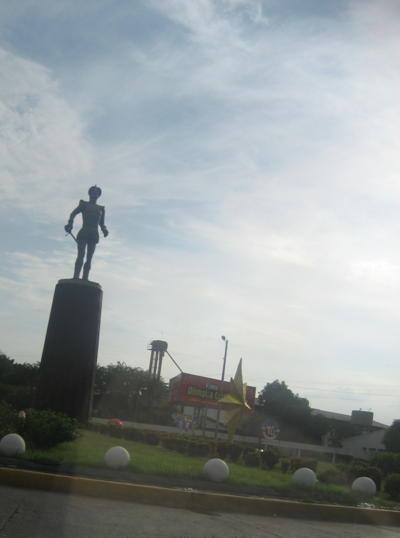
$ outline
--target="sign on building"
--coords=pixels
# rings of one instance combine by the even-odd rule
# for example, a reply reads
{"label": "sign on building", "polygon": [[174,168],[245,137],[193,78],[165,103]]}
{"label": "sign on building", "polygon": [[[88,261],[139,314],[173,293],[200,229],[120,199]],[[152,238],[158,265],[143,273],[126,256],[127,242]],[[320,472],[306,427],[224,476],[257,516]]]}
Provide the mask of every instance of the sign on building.
{"label": "sign on building", "polygon": [[[169,403],[176,403],[195,406],[206,406],[207,402],[209,408],[217,408],[219,399],[221,396],[219,393],[220,381],[214,379],[191,374],[181,373],[169,381],[169,390],[168,399]],[[247,386],[246,395],[246,402],[251,409],[247,413],[253,413],[254,408],[256,388]],[[225,381],[223,387],[224,394],[229,392],[230,383]]]}

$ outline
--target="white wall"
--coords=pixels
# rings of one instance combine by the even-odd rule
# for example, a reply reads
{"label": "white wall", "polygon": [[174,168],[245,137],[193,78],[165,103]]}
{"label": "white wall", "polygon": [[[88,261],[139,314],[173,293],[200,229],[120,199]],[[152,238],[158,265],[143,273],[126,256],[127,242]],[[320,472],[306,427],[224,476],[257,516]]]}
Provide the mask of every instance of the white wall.
{"label": "white wall", "polygon": [[387,429],[383,429],[374,432],[356,436],[342,440],[343,449],[354,455],[355,457],[359,457],[364,459],[368,459],[377,454],[386,451],[384,446],[382,443],[382,439]]}

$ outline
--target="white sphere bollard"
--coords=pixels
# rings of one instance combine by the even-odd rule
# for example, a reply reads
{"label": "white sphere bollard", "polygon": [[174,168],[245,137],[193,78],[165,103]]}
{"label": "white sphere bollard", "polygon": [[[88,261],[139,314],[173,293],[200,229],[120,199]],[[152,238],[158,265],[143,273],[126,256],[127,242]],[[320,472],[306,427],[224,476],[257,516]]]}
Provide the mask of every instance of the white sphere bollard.
{"label": "white sphere bollard", "polygon": [[123,468],[128,465],[130,460],[130,456],[128,452],[125,448],[118,446],[110,448],[106,453],[104,460],[108,468],[115,469]]}
{"label": "white sphere bollard", "polygon": [[361,494],[366,497],[373,497],[376,493],[376,486],[373,480],[367,477],[359,477],[353,482],[352,487],[353,492],[358,493],[356,494]]}
{"label": "white sphere bollard", "polygon": [[9,434],[4,436],[0,442],[0,453],[8,457],[15,456],[25,453],[25,443],[23,438],[16,434]]}
{"label": "white sphere bollard", "polygon": [[294,473],[293,478],[293,484],[306,489],[312,489],[315,487],[317,480],[315,473],[310,469],[306,468],[300,468]]}
{"label": "white sphere bollard", "polygon": [[221,459],[216,458],[210,460],[204,465],[203,470],[204,475],[210,480],[214,482],[223,482],[228,477],[229,473],[229,469],[227,464]]}

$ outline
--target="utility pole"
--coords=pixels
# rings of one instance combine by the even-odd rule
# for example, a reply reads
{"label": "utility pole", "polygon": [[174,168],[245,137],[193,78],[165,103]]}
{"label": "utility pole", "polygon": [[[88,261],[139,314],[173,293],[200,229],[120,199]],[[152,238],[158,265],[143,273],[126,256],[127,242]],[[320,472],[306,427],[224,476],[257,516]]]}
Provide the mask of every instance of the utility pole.
{"label": "utility pole", "polygon": [[[219,395],[219,399],[222,398],[224,381],[225,370],[227,354],[228,344],[228,340],[224,337],[226,336],[221,336],[222,340],[225,341],[225,352],[223,362],[223,366]],[[218,405],[216,422],[216,426],[214,435],[214,439],[217,440],[219,425],[220,412],[221,408],[221,404],[219,402]]]}

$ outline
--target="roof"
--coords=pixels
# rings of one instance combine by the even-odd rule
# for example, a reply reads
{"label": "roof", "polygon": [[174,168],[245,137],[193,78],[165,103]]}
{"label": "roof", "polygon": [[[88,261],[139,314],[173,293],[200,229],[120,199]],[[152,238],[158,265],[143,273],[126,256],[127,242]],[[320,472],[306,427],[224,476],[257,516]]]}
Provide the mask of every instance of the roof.
{"label": "roof", "polygon": [[[340,421],[350,422],[351,420],[351,415],[347,415],[318,409],[312,409],[312,415],[322,415],[327,418],[329,419],[342,420]],[[385,429],[390,427],[389,426],[378,422],[373,420],[372,425],[373,427]]]}

